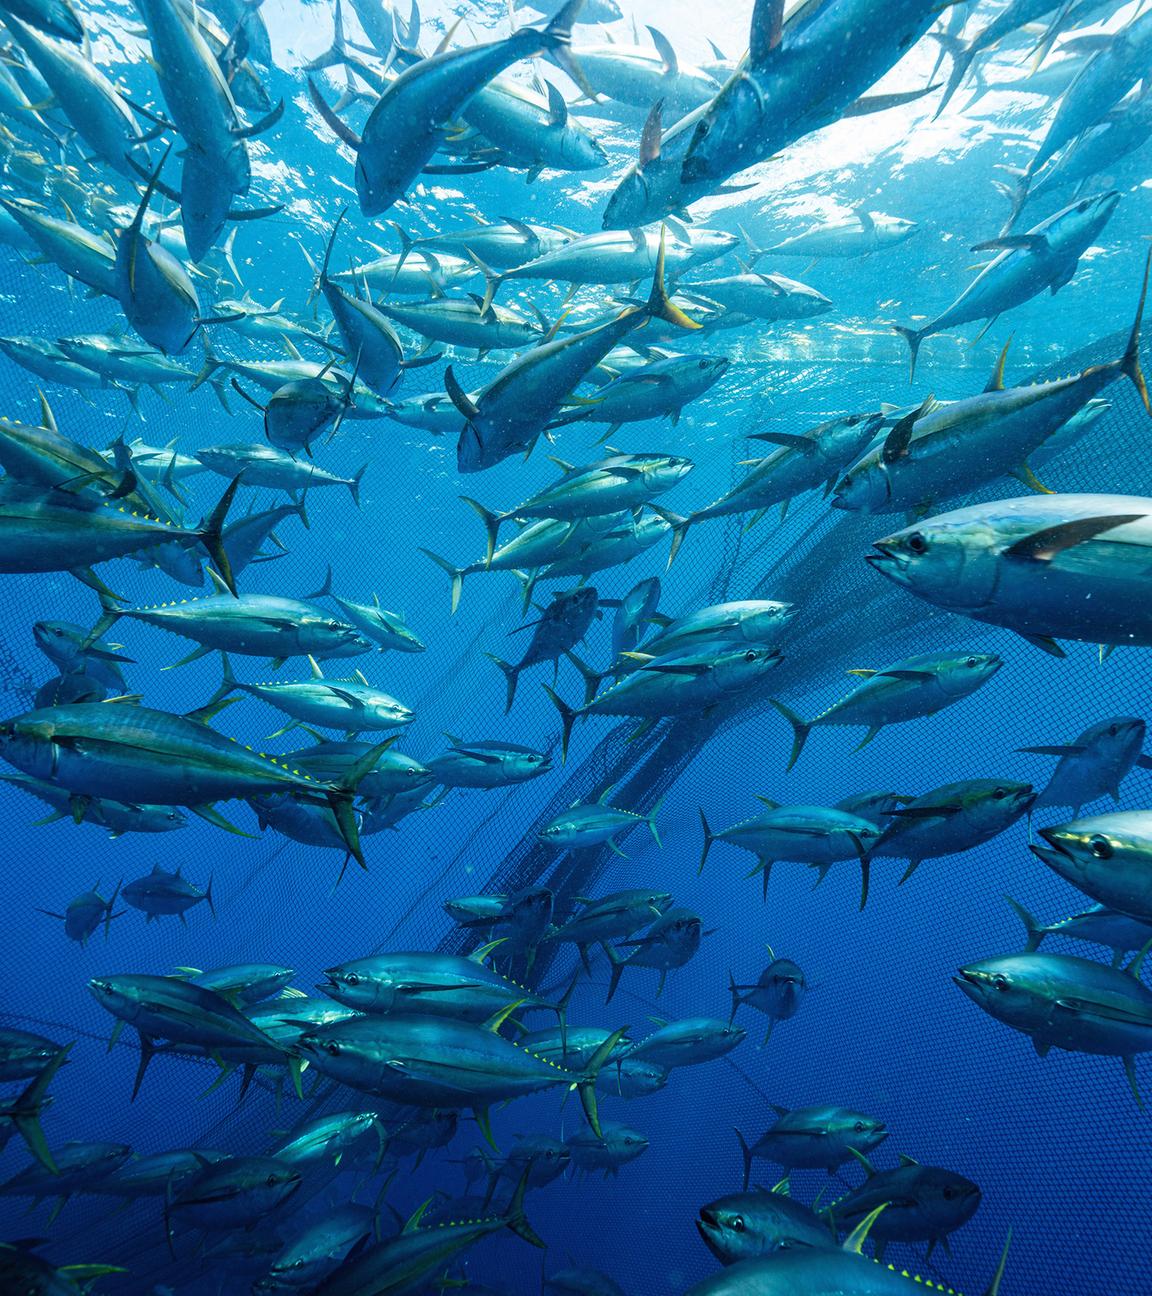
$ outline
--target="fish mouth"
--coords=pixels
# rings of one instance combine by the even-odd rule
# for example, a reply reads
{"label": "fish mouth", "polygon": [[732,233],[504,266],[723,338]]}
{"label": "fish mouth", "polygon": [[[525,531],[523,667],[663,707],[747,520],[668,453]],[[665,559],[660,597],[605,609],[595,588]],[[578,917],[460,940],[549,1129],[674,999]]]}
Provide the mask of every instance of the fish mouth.
{"label": "fish mouth", "polygon": [[903,569],[907,564],[907,560],[896,552],[892,541],[887,538],[873,542],[873,547],[876,552],[866,555],[865,560],[877,570],[884,570],[884,564],[890,564],[897,569]]}
{"label": "fish mouth", "polygon": [[719,1221],[715,1213],[707,1207],[702,1207],[699,1212],[699,1218],[695,1221],[696,1225],[702,1236],[706,1237],[710,1234],[720,1232],[720,1226]]}

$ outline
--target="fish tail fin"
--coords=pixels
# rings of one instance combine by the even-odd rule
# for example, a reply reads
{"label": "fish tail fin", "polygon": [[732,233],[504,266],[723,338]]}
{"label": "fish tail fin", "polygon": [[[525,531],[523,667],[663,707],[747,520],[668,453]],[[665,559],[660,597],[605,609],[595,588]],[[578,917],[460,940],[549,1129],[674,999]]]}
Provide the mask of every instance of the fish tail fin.
{"label": "fish tail fin", "polygon": [[507,693],[505,714],[509,713],[514,702],[519,674],[519,667],[511,664],[490,653],[486,654],[505,675],[507,686]]}
{"label": "fish tail fin", "polygon": [[945,32],[931,32],[931,36],[938,41],[951,58],[952,68],[948,81],[932,120],[939,118],[950,100],[965,80],[977,52],[974,41],[967,43]]}
{"label": "fish tail fin", "polygon": [[1022,905],[1009,896],[1004,896],[1007,902],[1020,919],[1025,928],[1027,936],[1026,952],[1030,953],[1036,950],[1042,942],[1045,933],[1041,930],[1034,916]]}
{"label": "fish tail fin", "polygon": [[239,684],[233,672],[228,654],[222,651],[222,680],[221,684],[209,700],[207,706],[211,707],[237,690]]}
{"label": "fish tail fin", "polygon": [[206,382],[212,379],[217,370],[225,366],[225,362],[220,359],[211,343],[209,330],[201,330],[200,334],[203,346],[204,356],[204,362],[200,370],[189,387],[189,391],[194,390]]}
{"label": "fish tail fin", "polygon": [[586,663],[574,653],[569,650],[565,655],[572,665],[576,667],[584,682],[585,687],[584,704],[588,705],[595,697],[604,678],[603,674],[597,671]]}
{"label": "fish tail fin", "polygon": [[693,521],[693,515],[683,516],[676,514],[660,505],[649,502],[649,508],[668,523],[672,532],[672,538],[667,565],[669,569],[675,559]]}
{"label": "fish tail fin", "polygon": [[485,565],[489,567],[497,544],[499,528],[504,518],[488,509],[473,498],[464,496],[458,497],[476,512],[485,526],[487,547]]}
{"label": "fish tail fin", "polygon": [[546,1245],[529,1223],[524,1208],[524,1200],[532,1168],[530,1163],[525,1169],[518,1183],[505,1215],[505,1225],[515,1234],[530,1244],[542,1250],[547,1250]]}
{"label": "fish tail fin", "polygon": [[1119,363],[1120,370],[1134,385],[1147,412],[1152,413],[1148,389],[1141,368],[1139,354],[1140,332],[1149,283],[1149,272],[1152,267],[1152,250],[1150,250],[1146,261],[1140,297],[1136,314],[1125,352]]}
{"label": "fish tail fin", "polygon": [[360,507],[360,489],[363,477],[369,465],[365,462],[354,474],[348,484],[353,501],[358,508]]}
{"label": "fish tail fin", "polygon": [[305,68],[309,71],[316,71],[348,63],[349,59],[344,29],[341,0],[336,0],[334,11],[334,28],[332,44],[326,51],[315,58],[308,61]]}
{"label": "fish tail fin", "polygon": [[732,1004],[729,1021],[730,1026],[734,1020],[739,1007],[743,1001],[743,997],[739,988],[735,982],[733,973],[729,969],[729,992],[732,1000]]}
{"label": "fish tail fin", "polygon": [[699,815],[703,831],[703,846],[698,871],[698,875],[702,873],[707,858],[711,847],[717,836],[712,831],[702,808],[700,808]]}
{"label": "fish tail fin", "polygon": [[607,943],[603,943],[602,947],[609,961],[611,968],[609,987],[605,1002],[605,1005],[611,1001],[618,987],[622,973],[628,962],[628,957],[621,955],[615,947]]}
{"label": "fish tail fin", "polygon": [[602,1131],[599,1120],[595,1087],[596,1081],[601,1070],[627,1032],[628,1027],[621,1027],[607,1037],[590,1058],[581,1080],[577,1086],[584,1111],[589,1124],[596,1136],[602,1138]]}
{"label": "fish tail fin", "polygon": [[902,336],[908,344],[910,349],[910,383],[914,378],[919,349],[924,336],[922,331],[899,325],[893,325],[894,330]]}
{"label": "fish tail fin", "polygon": [[572,27],[579,19],[579,14],[586,0],[567,0],[567,2],[549,22],[541,34],[547,49],[552,50],[571,45]]}
{"label": "fish tail fin", "polygon": [[104,932],[105,940],[107,940],[109,934],[111,921],[118,916],[113,911],[123,883],[122,878],[117,884],[106,906],[104,924]]}
{"label": "fish tail fin", "polygon": [[656,318],[688,330],[698,330],[702,325],[689,317],[674,304],[667,293],[665,283],[665,250],[666,228],[661,226],[660,243],[652,285],[645,309],[647,317]]}
{"label": "fish tail fin", "polygon": [[662,848],[662,842],[659,833],[656,821],[657,816],[661,810],[664,798],[662,797],[657,802],[647,816],[646,821],[651,835],[657,846]]}
{"label": "fish tail fin", "polygon": [[750,1148],[742,1133],[738,1128],[734,1130],[739,1141],[743,1162],[743,1191],[747,1191],[750,1179],[753,1156]]}
{"label": "fish tail fin", "polygon": [[543,685],[546,692],[559,712],[562,725],[562,740],[561,744],[562,756],[562,762],[566,761],[568,746],[577,712],[559,697],[554,690],[547,685]]}
{"label": "fish tail fin", "polygon": [[91,630],[82,645],[82,649],[86,649],[101,639],[115,624],[123,614],[111,598],[101,592],[99,598],[101,609],[101,616]]}
{"label": "fish tail fin", "polygon": [[60,1173],[48,1145],[40,1121],[40,1115],[44,1107],[47,1090],[57,1073],[67,1060],[67,1054],[73,1045],[69,1044],[58,1052],[51,1062],[36,1076],[18,1096],[12,1105],[10,1117],[15,1128],[24,1140],[33,1158],[54,1174]]}
{"label": "fish tail fin", "polygon": [[241,482],[241,476],[237,475],[228,485],[217,504],[197,534],[201,544],[214,564],[216,570],[233,596],[238,596],[230,561],[223,543],[223,530],[227,515]]}
{"label": "fish tail fin", "polygon": [[333,590],[332,583],[332,569],[331,564],[328,564],[325,581],[321,588],[316,591],[303,596],[304,601],[313,601],[331,595]]}
{"label": "fish tail fin", "polygon": [[454,566],[445,559],[427,549],[421,548],[421,552],[450,576],[451,580],[451,613],[456,613],[462,592],[462,585],[466,570]]}
{"label": "fish tail fin", "polygon": [[770,704],[787,720],[792,727],[794,735],[793,745],[787,769],[789,771],[794,767],[802,751],[812,727],[810,723],[804,721],[783,703],[776,699],[769,699]]}

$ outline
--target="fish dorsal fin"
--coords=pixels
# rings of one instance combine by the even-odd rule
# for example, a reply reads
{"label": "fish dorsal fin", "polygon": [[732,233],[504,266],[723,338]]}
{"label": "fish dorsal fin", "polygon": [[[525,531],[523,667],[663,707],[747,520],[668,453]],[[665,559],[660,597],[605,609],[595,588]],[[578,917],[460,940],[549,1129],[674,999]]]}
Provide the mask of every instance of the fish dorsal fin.
{"label": "fish dorsal fin", "polygon": [[483,965],[488,957],[496,948],[505,943],[508,938],[505,937],[494,940],[482,946],[469,955],[470,959],[478,964]]}
{"label": "fish dorsal fin", "polygon": [[103,699],[103,704],[139,705],[143,698],[143,694],[123,694]]}
{"label": "fish dorsal fin", "polygon": [[316,659],[309,653],[308,658],[310,666],[312,678],[317,679],[323,678],[323,673]]}
{"label": "fish dorsal fin", "polygon": [[649,1020],[658,1028],[663,1029],[669,1025],[668,1019],[650,1015]]}
{"label": "fish dorsal fin", "polygon": [[401,1233],[407,1233],[416,1231],[424,1214],[434,1198],[429,1197],[420,1205],[404,1224]]}
{"label": "fish dorsal fin", "polygon": [[613,788],[614,784],[608,784],[597,797],[597,803],[601,805],[606,805]]}
{"label": "fish dorsal fin", "polygon": [[784,16],[785,0],[757,0],[754,10],[750,31],[750,60],[753,67],[761,66],[781,42]]}
{"label": "fish dorsal fin", "polygon": [[58,429],[56,421],[46,396],[42,390],[37,389],[37,393],[39,398],[41,417],[41,426],[47,430],[56,433]]}
{"label": "fish dorsal fin", "polygon": [[461,18],[457,18],[455,22],[450,26],[437,46],[430,57],[434,57],[447,51],[453,38],[462,20]]}
{"label": "fish dorsal fin", "polygon": [[882,1203],[862,1220],[852,1232],[842,1245],[844,1251],[862,1254],[863,1245],[872,1227],[881,1214],[887,1207],[889,1203]]}
{"label": "fish dorsal fin", "polygon": [[576,466],[558,457],[549,455],[551,456],[545,456],[563,472],[568,473],[575,471]]}
{"label": "fish dorsal fin", "polygon": [[915,424],[930,411],[934,404],[934,397],[929,396],[919,407],[899,420],[890,431],[884,443],[881,454],[884,464],[892,463],[906,455],[911,441]]}
{"label": "fish dorsal fin", "polygon": [[780,803],[764,795],[756,794],[758,799],[769,809],[774,809],[779,808]]}
{"label": "fish dorsal fin", "polygon": [[666,36],[658,29],[651,25],[647,25],[647,29],[664,64],[666,74],[673,77],[679,73],[679,67],[677,54]]}
{"label": "fish dorsal fin", "polygon": [[483,1028],[497,1034],[500,1028],[511,1014],[523,1004],[525,1000],[517,1000],[503,1007],[484,1023]]}
{"label": "fish dorsal fin", "polygon": [[354,672],[357,681],[366,687],[370,687],[369,683],[363,672],[357,668]]}
{"label": "fish dorsal fin", "polygon": [[663,99],[659,99],[651,107],[645,121],[641,135],[638,156],[638,170],[643,171],[646,166],[659,159],[661,152]]}
{"label": "fish dorsal fin", "polygon": [[770,1193],[787,1197],[790,1196],[790,1179],[786,1174],[778,1183],[771,1188]]}
{"label": "fish dorsal fin", "polygon": [[557,87],[550,81],[545,81],[544,85],[549,107],[549,119],[552,126],[563,128],[568,124],[568,107],[563,95]]}
{"label": "fish dorsal fin", "polygon": [[291,359],[298,360],[302,359],[302,355],[290,338],[286,335],[282,335],[282,342],[288,355]]}
{"label": "fish dorsal fin", "polygon": [[992,375],[984,391],[991,392],[1004,390],[1004,373],[1006,360],[1012,341],[1011,335],[1004,346],[994,367]]}
{"label": "fish dorsal fin", "polygon": [[786,1107],[775,1104],[770,1104],[771,1108],[779,1119],[788,1115],[790,1110]]}
{"label": "fish dorsal fin", "polygon": [[865,679],[870,678],[876,675],[878,672],[872,669],[857,668],[855,669],[849,669],[846,673]]}
{"label": "fish dorsal fin", "polygon": [[899,1156],[899,1162],[901,1167],[918,1166],[920,1163],[916,1160],[905,1154],[901,1153]]}
{"label": "fish dorsal fin", "polygon": [[222,577],[213,569],[210,566],[207,571],[214,588],[214,592],[218,594],[232,594]]}

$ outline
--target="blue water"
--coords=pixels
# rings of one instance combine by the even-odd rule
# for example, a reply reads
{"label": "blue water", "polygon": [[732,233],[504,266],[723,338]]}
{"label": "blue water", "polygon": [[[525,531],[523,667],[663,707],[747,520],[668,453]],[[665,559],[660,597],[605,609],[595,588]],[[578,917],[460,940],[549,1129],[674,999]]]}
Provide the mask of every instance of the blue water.
{"label": "blue water", "polygon": [[[602,1097],[601,1114],[641,1130],[650,1147],[615,1178],[570,1175],[528,1197],[527,1216],[549,1249],[543,1254],[504,1233],[439,1270],[514,1294],[540,1291],[541,1274],[572,1267],[600,1269],[633,1296],[681,1293],[718,1270],[693,1226],[700,1205],[741,1185],[736,1129],[758,1138],[781,1106],[838,1103],[882,1118],[892,1132],[874,1159],[887,1168],[902,1154],[964,1174],[983,1190],[979,1213],[952,1237],[951,1256],[894,1243],[885,1259],[962,1292],[984,1290],[1009,1229],[1014,1233],[1003,1293],[1146,1293],[1149,1119],[1133,1102],[1119,1060],[1055,1051],[1042,1061],[1026,1039],[984,1016],[950,981],[960,964],[1021,947],[1021,927],[1002,898],[1011,894],[1048,922],[1086,904],[1028,853],[1024,820],[978,851],[928,862],[900,889],[903,861],[878,860],[863,914],[856,867],[838,864],[817,891],[807,868],[778,864],[763,904],[750,856],[718,843],[699,876],[699,807],[717,829],[758,812],[758,794],[786,804],[826,804],[873,787],[914,795],[954,779],[1000,777],[1044,783],[1052,762],[1015,749],[1067,741],[1102,716],[1145,713],[1147,650],[1120,650],[1101,664],[1094,645],[1074,643],[1059,662],[1007,633],[916,604],[863,566],[863,553],[892,520],[843,518],[813,492],[742,536],[739,520],[698,525],[667,572],[667,542],[593,582],[610,599],[659,574],[664,613],[704,607],[725,572],[727,598],[782,597],[797,603],[803,646],[784,694],[794,711],[811,716],[848,691],[847,669],[878,667],[918,651],[997,651],[1006,665],[988,686],[950,711],[888,730],[857,754],[858,730],[817,729],[790,774],[788,727],[764,705],[724,727],[673,781],[658,816],[662,847],[641,828],[620,839],[624,852],[544,862],[537,882],[575,864],[593,894],[649,885],[699,913],[709,934],[657,999],[655,973],[629,970],[610,1005],[602,956],[570,1005],[572,1022],[646,1034],[652,1019],[729,1015],[728,976],[753,981],[773,952],[797,960],[811,985],[800,1012],[762,1047],[762,1018],[741,1008],[748,1039],[725,1059],[675,1070],[661,1093],[630,1101]],[[450,614],[448,580],[418,549],[464,564],[483,556],[484,531],[459,494],[504,508],[554,480],[545,452],[590,463],[600,428],[560,430],[555,444],[466,480],[457,473],[454,443],[383,420],[346,422],[317,459],[342,476],[368,463],[358,509],[344,489],[312,493],[309,531],[285,522],[286,556],[243,572],[242,591],[298,596],[319,586],[330,563],[338,592],[404,612],[428,651],[350,660],[418,715],[397,746],[420,760],[437,755],[448,733],[552,749],[557,763],[546,777],[514,789],[455,792],[365,843],[367,872],[351,865],[339,883],[342,852],[305,847],[259,827],[242,802],[220,807],[253,838],[230,836],[196,819],[178,833],[111,840],[93,824],[32,825],[45,809],[14,788],[0,788],[6,839],[2,1023],[74,1043],[43,1121],[52,1148],[74,1139],[125,1142],[140,1156],[176,1147],[254,1155],[299,1119],[300,1103],[262,1076],[240,1106],[235,1075],[209,1095],[210,1062],[158,1057],[130,1102],[138,1055],[128,1037],[108,1050],[111,1020],[85,989],[91,976],[270,961],[296,970],[291,985],[312,994],[325,967],[382,949],[430,949],[455,938],[443,901],[484,891],[559,808],[598,789],[613,720],[580,722],[563,767],[548,666],[525,671],[512,714],[504,716],[504,679],[484,654],[512,655],[523,642],[519,583],[505,573],[468,576],[458,613]],[[723,494],[761,444],[742,439],[752,430],[804,431],[835,412],[978,392],[1010,334],[1009,379],[1017,381],[1105,338],[1108,359],[1131,322],[1149,225],[1146,149],[1088,185],[1124,198],[1070,286],[1013,310],[972,347],[975,325],[925,343],[915,388],[890,321],[937,314],[970,279],[971,245],[997,233],[1007,214],[995,168],[1025,162],[1046,119],[1040,99],[993,93],[967,109],[963,92],[934,123],[934,100],[827,128],[752,173],[756,188],[703,206],[700,221],[768,243],[861,205],[920,223],[913,241],[865,260],[765,263],[828,294],[836,309],[812,322],[725,331],[683,347],[734,358],[724,380],[671,424],[625,425],[614,445],[688,455],[696,469],[662,502],[682,514]],[[255,202],[285,204],[279,216],[239,226],[234,259],[253,297],[309,318],[310,269],[339,210],[351,204],[338,262],[396,238],[357,214],[350,159],[309,109],[301,65],[330,42],[329,5],[265,0],[276,65],[267,75],[272,97],[286,99],[284,122],[253,146]],[[52,1264],[116,1264],[98,1292],[247,1293],[271,1257],[213,1259],[192,1229],[166,1245],[162,1197],[128,1204],[99,1194],[75,1196],[53,1220],[50,1205],[0,1197],[0,1239],[42,1238]],[[436,179],[390,215],[415,232],[508,215],[595,231],[608,192],[635,150],[636,127],[589,118],[612,163],[591,177],[500,172]],[[139,417],[120,392],[43,387],[61,431],[96,448],[123,434],[181,450],[261,438],[260,417],[237,398],[226,414],[209,388],[141,396]],[[319,1163],[290,1202],[246,1237],[286,1239],[330,1205],[380,1200],[385,1235],[433,1194],[464,1192],[463,1159],[482,1137],[465,1113],[452,1143],[391,1177]],[[35,620],[96,621],[97,595],[62,573],[3,577],[0,640],[6,715],[25,711],[51,670],[31,639]],[[55,337],[123,328],[123,312],[5,246],[0,255],[0,335]],[[1118,384],[1109,416],[1042,477],[1051,488],[1152,494],[1145,414]],[[160,864],[213,891],[214,905],[151,924],[131,909],[80,949],[45,915],[97,881],[103,894]],[[133,660],[124,672],[148,706],[183,713],[206,702],[221,680],[217,655],[168,672],[189,643],[128,621],[111,633]],[[709,37],[731,56],[746,47],[749,6],[635,2],[611,29],[620,42],[655,22],[686,59],[707,60]],[[86,5],[96,59],[141,98],[158,101],[131,4]],[[575,1134],[584,1120],[575,1098],[553,1090],[493,1111],[493,1137],[503,1151],[522,1133]],[[213,723],[260,750],[291,751],[277,713],[246,696]],[[100,573],[133,604],[193,596],[158,571],[118,560]],[[0,414],[35,423],[39,380],[0,357]],[[507,33],[502,4],[427,5],[429,33],[462,15],[476,36]],[[791,1189],[802,1202],[841,1194],[862,1172],[846,1165],[837,1179],[799,1170]],[[129,209],[138,191],[68,152],[82,182]],[[924,40],[884,87],[922,86],[936,58]],[[211,508],[225,480],[207,473],[188,483],[190,519]],[[279,349],[217,331],[218,350],[235,358],[280,358]],[[501,295],[558,315],[564,284]],[[452,360],[471,391],[500,368],[462,353]],[[405,376],[401,396],[442,388],[440,364]],[[610,661],[607,617],[579,651],[601,667]],[[1147,805],[1148,773],[1136,770],[1123,785],[1125,808]],[[576,965],[569,950],[549,967],[543,985],[559,994]],[[1024,46],[991,54],[984,74],[1014,74]],[[0,1180],[29,1163],[16,1136],[0,1155]],[[583,683],[562,663],[556,691],[575,702]],[[1072,198],[1061,190],[1028,208],[1037,221]],[[233,663],[246,680],[272,677],[262,661]],[[1051,941],[1051,949],[1104,958],[1097,949]],[[777,1168],[759,1162],[752,1182],[775,1183]],[[244,505],[269,506],[272,492],[246,490]],[[981,497],[1023,493],[1003,479]],[[10,169],[4,194],[30,193]],[[328,1110],[366,1104],[346,1091]],[[1139,7],[1118,4],[1110,30]],[[968,5],[984,22],[1002,6]],[[198,368],[199,340],[180,359]]]}

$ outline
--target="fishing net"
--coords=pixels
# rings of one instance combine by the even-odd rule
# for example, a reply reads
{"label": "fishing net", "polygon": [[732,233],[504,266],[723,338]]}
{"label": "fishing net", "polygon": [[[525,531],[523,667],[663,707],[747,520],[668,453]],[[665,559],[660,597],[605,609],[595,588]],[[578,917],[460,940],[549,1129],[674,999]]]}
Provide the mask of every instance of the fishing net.
{"label": "fishing net", "polygon": [[[756,797],[823,806],[865,789],[914,794],[955,779],[994,775],[1043,782],[1051,764],[1016,748],[1067,741],[1100,717],[1144,710],[1143,656],[1076,645],[1058,662],[999,631],[935,611],[883,582],[861,558],[894,521],[839,514],[815,493],[748,529],[746,517],[695,525],[665,582],[661,610],[674,615],[728,599],[773,597],[798,605],[764,697],[733,715],[662,723],[637,739],[634,724],[595,719],[577,726],[568,763],[529,785],[493,792],[456,792],[367,842],[368,873],[352,867],[337,887],[342,856],[259,832],[246,810],[223,807],[251,841],[196,823],[179,833],[111,842],[93,825],[29,826],[44,809],[14,788],[0,787],[7,837],[5,982],[0,1021],[76,1042],[46,1120],[50,1140],[121,1139],[143,1154],[178,1146],[257,1153],[302,1115],[358,1105],[355,1097],[309,1082],[303,1105],[261,1076],[240,1107],[235,1077],[209,1096],[211,1062],[157,1058],[134,1105],[127,1102],[138,1058],[128,1035],[108,1053],[109,1020],[83,988],[104,970],[161,972],[260,959],[291,965],[307,990],[327,965],[383,948],[467,950],[477,938],[452,926],[441,907],[451,896],[552,886],[561,918],[579,895],[654,885],[701,915],[708,933],[696,958],[656,995],[656,973],[628,969],[610,1006],[602,958],[571,1004],[572,1021],[646,1032],[651,1017],[728,1016],[728,976],[753,981],[774,951],[798,960],[812,985],[801,1010],[762,1050],[763,1020],[741,1008],[749,1040],[727,1060],[676,1072],[665,1090],[637,1102],[603,1099],[603,1114],[647,1132],[652,1147],[611,1182],[560,1183],[530,1198],[532,1224],[552,1243],[545,1268],[582,1263],[610,1272],[632,1296],[680,1291],[715,1268],[691,1225],[699,1204],[740,1185],[735,1126],[754,1139],[775,1119],[770,1106],[838,1102],[883,1118],[894,1133],[877,1160],[899,1152],[964,1173],[983,1188],[982,1210],[928,1266],[909,1248],[891,1248],[897,1264],[970,1291],[986,1284],[1009,1225],[1015,1236],[1006,1290],[1145,1296],[1150,1135],[1115,1060],[1057,1053],[1041,1061],[1021,1038],[985,1018],[949,982],[961,962],[1021,947],[1021,929],[1002,897],[1009,893],[1047,921],[1084,905],[1026,851],[1027,825],[959,858],[929,861],[901,888],[902,861],[877,861],[868,909],[859,913],[856,867],[839,868],[814,892],[808,870],[778,864],[764,902],[749,857],[717,844],[701,877],[698,806],[717,829],[757,812]],[[482,653],[505,655],[522,614],[520,586],[509,575],[469,575],[460,612],[449,616],[447,579],[416,551],[419,544],[461,562],[481,554],[482,533],[457,497],[454,446],[391,424],[348,422],[322,462],[341,475],[370,462],[359,513],[342,488],[311,492],[309,532],[286,523],[287,556],[244,573],[245,590],[296,595],[318,588],[331,560],[338,592],[405,610],[430,651],[353,661],[419,714],[401,749],[426,759],[442,748],[441,731],[559,748],[557,717],[537,684],[551,677],[540,667],[525,674],[513,714],[502,719],[504,679]],[[912,397],[904,365],[866,355],[851,362],[748,357],[676,426],[625,428],[621,447],[687,453],[699,466],[670,502],[681,511],[717,497],[745,472],[752,430],[803,432],[830,415]],[[168,1254],[159,1203],[76,1197],[51,1226],[4,1201],[2,1236],[51,1235],[53,1260],[121,1262],[131,1273],[101,1291],[246,1292],[242,1257],[220,1268],[186,1246]],[[934,719],[888,730],[855,754],[858,731],[816,730],[793,772],[785,772],[792,737],[767,694],[809,718],[846,693],[850,670],[944,648],[996,650],[1006,665],[985,690]],[[229,416],[208,387],[166,403],[144,393],[141,423],[118,392],[49,391],[62,430],[95,447],[121,433],[182,450],[259,437],[258,417],[232,397]],[[217,912],[151,924],[131,911],[81,951],[44,915],[98,879],[104,892],[160,863],[213,888]],[[91,625],[99,613],[93,593],[65,576],[4,577],[0,616],[0,680],[11,712],[24,710],[52,669],[34,648],[29,624],[44,617]],[[1149,421],[1126,383],[1105,393],[1113,406],[1072,449],[1038,473],[1051,488],[1150,494]],[[49,337],[116,326],[116,313],[6,259],[0,266],[0,330]],[[155,706],[181,712],[203,703],[220,683],[215,660],[163,672],[188,645],[141,626],[123,625],[129,684]],[[639,828],[620,840],[625,851],[558,852],[539,843],[538,829],[562,809],[610,787],[613,804],[659,813],[662,850]],[[283,219],[260,252],[239,258],[243,279],[305,298],[300,241],[315,255],[324,235]],[[467,1263],[471,1277],[537,1291],[537,1260],[516,1238],[486,1241]],[[526,1130],[572,1131],[581,1117],[549,1093],[493,1116],[501,1147]],[[388,1200],[405,1216],[434,1189],[463,1190],[461,1171],[437,1153],[390,1184]],[[131,601],[198,594],[122,562],[102,569]],[[922,364],[937,398],[965,396],[984,382],[939,340],[946,363]],[[35,382],[3,361],[0,413],[32,420]],[[221,729],[255,743],[273,728],[271,713],[246,699],[219,720]],[[594,582],[611,598],[664,567],[666,546]],[[515,463],[475,485],[485,502],[509,504],[523,494]],[[539,957],[532,976],[557,993],[576,964],[569,951]],[[1060,361],[1060,374],[1117,356],[1119,334]],[[296,1202],[347,1200],[350,1182],[317,1175]],[[843,1191],[844,1184],[802,1171],[792,1189],[805,1202]],[[190,517],[214,503],[225,479],[198,477]],[[596,626],[585,651],[594,666],[608,665],[607,625]],[[1125,805],[1147,804],[1148,774],[1136,770],[1125,785]],[[575,430],[557,449],[590,460],[592,437]],[[217,338],[223,357],[284,354]],[[465,1120],[447,1157],[461,1158],[480,1136]],[[556,689],[578,701],[582,681],[563,664]],[[5,1176],[24,1164],[17,1139],[2,1164]],[[754,1179],[775,1183],[779,1169],[759,1162]],[[316,218],[297,189],[291,215]],[[972,501],[1006,494],[1001,481],[972,495]],[[262,179],[284,180],[264,158]],[[703,348],[727,350],[726,333]]]}

